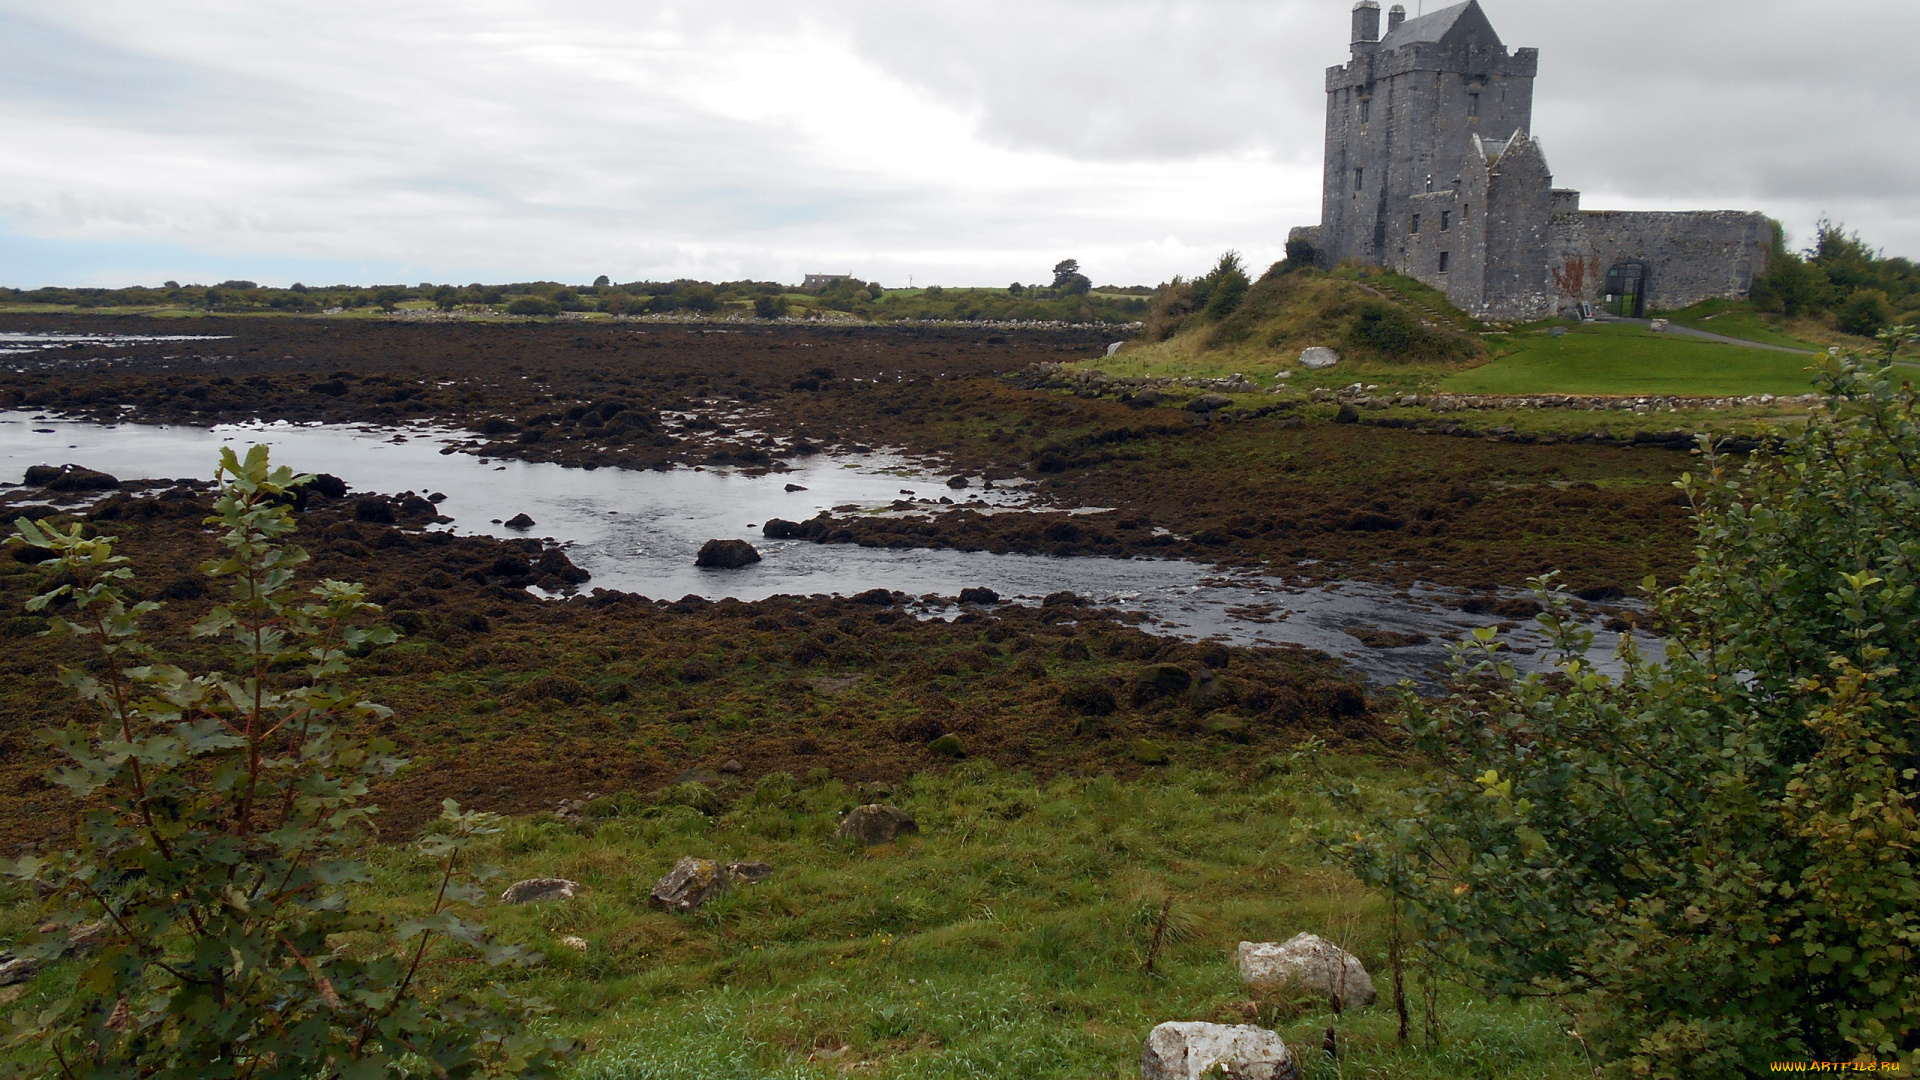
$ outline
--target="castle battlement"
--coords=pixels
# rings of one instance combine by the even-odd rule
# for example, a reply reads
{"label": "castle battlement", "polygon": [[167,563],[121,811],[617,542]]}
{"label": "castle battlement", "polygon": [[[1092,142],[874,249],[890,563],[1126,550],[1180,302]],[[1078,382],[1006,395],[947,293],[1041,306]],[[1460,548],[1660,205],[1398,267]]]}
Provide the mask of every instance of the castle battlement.
{"label": "castle battlement", "polygon": [[1580,210],[1578,192],[1556,188],[1539,141],[1531,135],[1533,88],[1539,57],[1536,48],[1507,49],[1476,0],[1410,19],[1398,3],[1388,13],[1383,37],[1377,0],[1361,0],[1354,9],[1350,61],[1326,69],[1327,114],[1322,221],[1310,234],[1324,266],[1351,259],[1392,268],[1440,288],[1461,309],[1486,318],[1534,319],[1605,300],[1608,282],[1633,285],[1623,311],[1679,307],[1713,296],[1743,296],[1767,263],[1773,225],[1759,213],[1723,211],[1652,215]]}

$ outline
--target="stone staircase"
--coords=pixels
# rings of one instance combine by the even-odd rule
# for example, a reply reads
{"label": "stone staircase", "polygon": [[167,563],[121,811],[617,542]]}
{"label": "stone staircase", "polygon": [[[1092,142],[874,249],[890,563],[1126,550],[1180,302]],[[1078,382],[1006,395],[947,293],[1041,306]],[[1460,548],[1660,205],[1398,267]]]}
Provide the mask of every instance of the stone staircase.
{"label": "stone staircase", "polygon": [[1374,281],[1361,283],[1366,290],[1418,313],[1427,325],[1451,330],[1469,336],[1477,334],[1479,329],[1457,314],[1439,310],[1425,302],[1385,282]]}

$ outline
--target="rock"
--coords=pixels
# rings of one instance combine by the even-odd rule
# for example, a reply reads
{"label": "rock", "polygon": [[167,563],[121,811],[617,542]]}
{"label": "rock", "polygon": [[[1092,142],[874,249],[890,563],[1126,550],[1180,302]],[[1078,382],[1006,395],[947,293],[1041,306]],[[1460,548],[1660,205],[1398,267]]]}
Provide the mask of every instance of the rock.
{"label": "rock", "polygon": [[1170,759],[1165,749],[1155,742],[1144,738],[1136,738],[1128,742],[1127,747],[1128,755],[1140,764],[1151,766],[1162,766],[1168,764]]}
{"label": "rock", "polygon": [[1073,591],[1058,591],[1049,594],[1043,599],[1041,607],[1046,608],[1069,606],[1080,606],[1085,602]]}
{"label": "rock", "polygon": [[1333,349],[1325,347],[1311,347],[1303,350],[1299,361],[1301,365],[1310,369],[1318,370],[1332,367],[1340,361],[1340,355]]}
{"label": "rock", "polygon": [[[347,494],[347,484],[340,478],[331,474],[321,473],[315,474],[309,485],[311,490],[329,499],[341,499]],[[446,496],[442,495],[435,502],[444,500]]]}
{"label": "rock", "polygon": [[1125,341],[1109,343],[1106,349],[1105,356],[1110,358],[1117,354],[1126,343]]}
{"label": "rock", "polygon": [[771,875],[773,868],[770,864],[759,861],[739,861],[728,863],[726,869],[729,879],[750,884],[754,884],[764,880]]}
{"label": "rock", "polygon": [[564,879],[544,879],[536,878],[517,882],[507,888],[500,896],[501,903],[516,905],[551,900],[572,898],[579,887],[578,883]]}
{"label": "rock", "polygon": [[650,901],[657,907],[670,912],[683,912],[695,910],[712,898],[725,892],[730,882],[727,868],[712,860],[684,856],[675,865],[670,872],[656,883],[650,894]]}
{"label": "rock", "polygon": [[952,476],[946,483],[948,487],[956,490],[969,488],[970,484],[969,478],[963,475]]}
{"label": "rock", "polygon": [[737,569],[761,561],[761,556],[752,545],[742,540],[724,540],[714,539],[706,542],[700,550],[695,563],[696,567],[705,568]]}
{"label": "rock", "polygon": [[1229,407],[1233,404],[1232,399],[1220,394],[1206,394],[1192,400],[1185,407],[1187,411],[1198,413],[1208,413]]}
{"label": "rock", "polygon": [[532,528],[536,523],[528,514],[522,512],[509,519],[504,523],[506,527],[518,530],[524,530]]}
{"label": "rock", "polygon": [[110,474],[70,464],[60,467],[39,465],[28,468],[23,479],[26,485],[44,487],[51,491],[68,492],[79,492],[116,489],[119,485],[119,480]]}
{"label": "rock", "polygon": [[1193,677],[1186,669],[1175,664],[1164,663],[1151,665],[1143,669],[1137,678],[1137,682],[1141,689],[1161,696],[1170,696],[1186,692],[1193,683]]}
{"label": "rock", "polygon": [[578,936],[570,935],[561,938],[558,944],[581,953],[587,952],[589,947],[586,940]]}
{"label": "rock", "polygon": [[785,484],[785,491],[790,492],[798,492],[808,490],[806,486],[790,483]]}
{"label": "rock", "polygon": [[1202,1022],[1174,1022],[1157,1025],[1147,1036],[1141,1064],[1141,1080],[1211,1080],[1216,1076],[1226,1080],[1300,1080],[1300,1066],[1276,1032],[1248,1025],[1220,1025]]}
{"label": "rock", "polygon": [[1000,603],[1000,595],[994,590],[983,587],[961,589],[959,596],[959,603],[966,604],[994,605]]}
{"label": "rock", "polygon": [[729,759],[720,766],[720,772],[726,774],[739,774],[744,770],[744,766],[736,759]]}
{"label": "rock", "polygon": [[902,835],[919,831],[917,824],[910,815],[896,807],[882,804],[867,804],[853,809],[842,822],[837,833],[842,838],[854,839],[866,846],[892,842]]}
{"label": "rock", "polygon": [[794,539],[800,536],[801,528],[798,523],[778,518],[771,518],[762,527],[763,536],[770,539]]}
{"label": "rock", "polygon": [[875,606],[891,606],[894,602],[894,595],[889,589],[878,587],[856,594],[849,598],[852,603]]}
{"label": "rock", "polygon": [[1353,424],[1358,422],[1359,416],[1357,409],[1351,404],[1342,403],[1332,421],[1337,424]]}
{"label": "rock", "polygon": [[1338,998],[1343,1009],[1371,1005],[1377,997],[1371,978],[1359,960],[1350,953],[1311,933],[1301,933],[1283,944],[1242,942],[1238,946],[1238,961],[1243,982],[1256,989],[1278,989],[1292,984],[1331,999]]}
{"label": "rock", "polygon": [[15,957],[8,953],[0,953],[0,987],[12,986],[29,981],[36,975],[42,966],[41,962],[35,958]]}
{"label": "rock", "polygon": [[931,740],[928,744],[928,749],[936,753],[951,757],[957,758],[965,756],[964,746],[959,737],[952,733],[945,733]]}
{"label": "rock", "polygon": [[393,524],[397,521],[392,505],[387,499],[376,496],[360,499],[354,506],[354,516],[356,521],[374,524]]}

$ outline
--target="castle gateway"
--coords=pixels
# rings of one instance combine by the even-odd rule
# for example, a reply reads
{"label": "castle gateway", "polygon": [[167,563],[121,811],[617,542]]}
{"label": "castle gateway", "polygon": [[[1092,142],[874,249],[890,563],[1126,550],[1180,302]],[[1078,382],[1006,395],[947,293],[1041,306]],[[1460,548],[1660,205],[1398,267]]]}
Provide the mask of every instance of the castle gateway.
{"label": "castle gateway", "polygon": [[1442,291],[1459,308],[1479,318],[1528,321],[1576,311],[1584,304],[1636,317],[1650,308],[1676,309],[1713,297],[1743,298],[1766,266],[1776,227],[1763,214],[1739,211],[1638,212],[1581,210],[1578,191],[1555,188],[1541,145],[1530,133],[1537,49],[1507,50],[1476,0],[1410,19],[1397,3],[1389,12],[1383,38],[1377,0],[1360,0],[1353,12],[1351,61],[1327,70],[1327,111],[1322,224],[1294,232],[1312,243],[1324,268],[1352,258],[1410,275]]}

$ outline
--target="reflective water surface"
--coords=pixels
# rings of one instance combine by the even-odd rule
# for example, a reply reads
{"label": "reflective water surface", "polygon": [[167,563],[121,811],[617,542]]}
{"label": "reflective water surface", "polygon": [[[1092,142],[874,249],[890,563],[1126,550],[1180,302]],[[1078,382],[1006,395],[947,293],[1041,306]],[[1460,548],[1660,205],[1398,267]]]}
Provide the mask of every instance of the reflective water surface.
{"label": "reflective water surface", "polygon": [[[918,472],[888,454],[798,459],[791,470],[754,476],[728,469],[596,470],[441,453],[454,434],[429,428],[265,425],[198,427],[76,423],[25,412],[0,412],[0,481],[18,484],[29,465],[76,463],[127,479],[212,477],[218,447],[267,443],[278,461],[302,471],[333,473],[359,491],[445,493],[440,508],[457,532],[501,536],[523,535],[498,523],[524,512],[536,521],[527,533],[569,543],[571,559],[594,576],[589,585],[675,600],[687,594],[755,600],[778,594],[850,594],[877,587],[953,598],[962,588],[986,586],[1017,602],[1036,603],[1049,592],[1072,591],[1096,603],[1141,614],[1143,629],[1249,645],[1294,643],[1342,657],[1380,684],[1411,678],[1424,682],[1445,656],[1445,644],[1498,619],[1459,611],[1455,591],[1417,587],[1408,591],[1354,581],[1301,589],[1269,577],[1175,560],[1076,558],[910,549],[904,550],[766,540],[759,529],[771,517],[800,521],[825,509],[889,512],[897,501],[950,499],[988,509],[1040,506],[1021,486],[949,490],[945,477]],[[692,563],[700,544],[713,538],[746,538],[760,550],[764,561],[740,570],[699,570]],[[1530,621],[1508,635],[1523,665],[1548,660]],[[1364,646],[1350,630],[1425,635],[1428,643],[1387,649]]]}

